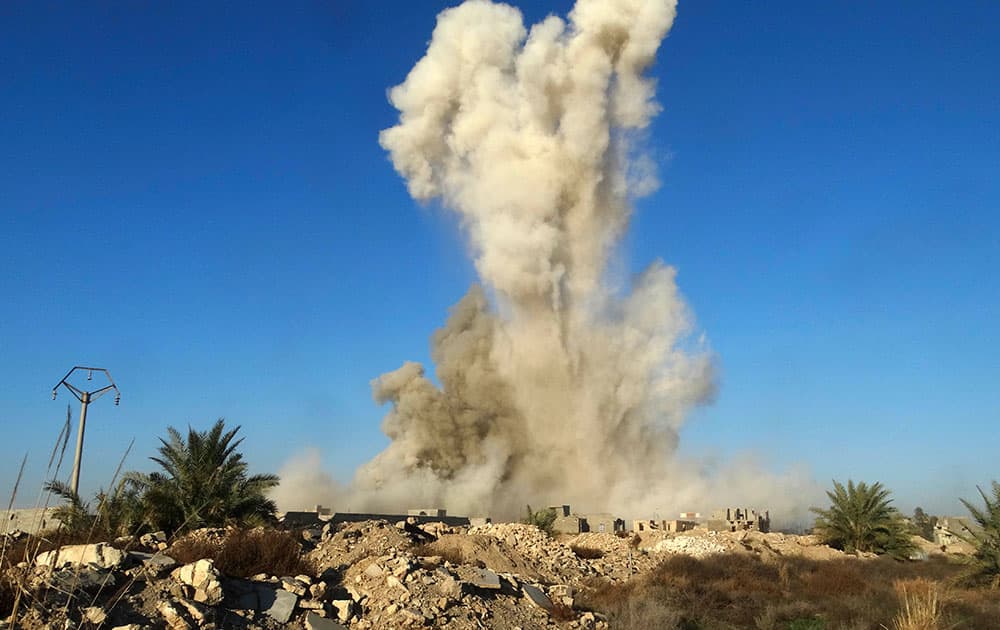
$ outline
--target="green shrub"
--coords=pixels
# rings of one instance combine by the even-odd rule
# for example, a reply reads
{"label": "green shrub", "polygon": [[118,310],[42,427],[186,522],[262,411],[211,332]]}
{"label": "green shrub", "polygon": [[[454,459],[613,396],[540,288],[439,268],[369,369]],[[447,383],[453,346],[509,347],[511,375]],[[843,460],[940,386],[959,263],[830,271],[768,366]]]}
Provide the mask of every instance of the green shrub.
{"label": "green shrub", "polygon": [[994,589],[1000,588],[1000,483],[993,479],[992,484],[992,496],[987,495],[982,488],[977,487],[985,506],[981,509],[962,498],[961,500],[981,530],[972,530],[962,536],[967,542],[974,546],[975,551],[971,559],[972,567],[972,577],[985,581]]}
{"label": "green shrub", "polygon": [[527,510],[526,517],[523,522],[530,525],[534,525],[547,534],[552,535],[554,532],[553,526],[558,514],[554,509],[550,508],[543,510],[533,511],[530,505],[526,505]]}

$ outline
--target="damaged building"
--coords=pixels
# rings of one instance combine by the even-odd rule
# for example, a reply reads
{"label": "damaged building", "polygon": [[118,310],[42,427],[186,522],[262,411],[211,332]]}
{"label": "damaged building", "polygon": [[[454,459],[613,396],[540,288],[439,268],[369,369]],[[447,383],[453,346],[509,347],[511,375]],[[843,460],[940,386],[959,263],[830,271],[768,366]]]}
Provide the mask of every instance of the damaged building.
{"label": "damaged building", "polygon": [[643,519],[638,519],[633,521],[633,525],[632,530],[637,533],[652,531],[661,531],[673,533],[678,533],[695,529],[698,525],[698,521],[692,520],[679,519],[667,520]]}
{"label": "damaged building", "polygon": [[755,509],[730,507],[713,511],[710,518],[704,522],[704,526],[711,531],[758,531],[764,533],[770,532],[770,519],[768,510],[760,511]]}
{"label": "damaged building", "polygon": [[965,542],[970,538],[974,536],[972,523],[969,518],[958,516],[944,517],[939,518],[933,529],[934,543],[941,546],[953,545]]}
{"label": "damaged building", "polygon": [[625,521],[609,513],[596,513],[583,515],[572,513],[569,505],[559,505],[546,508],[556,514],[552,529],[557,533],[574,534],[590,532],[599,533],[615,533],[625,531]]}

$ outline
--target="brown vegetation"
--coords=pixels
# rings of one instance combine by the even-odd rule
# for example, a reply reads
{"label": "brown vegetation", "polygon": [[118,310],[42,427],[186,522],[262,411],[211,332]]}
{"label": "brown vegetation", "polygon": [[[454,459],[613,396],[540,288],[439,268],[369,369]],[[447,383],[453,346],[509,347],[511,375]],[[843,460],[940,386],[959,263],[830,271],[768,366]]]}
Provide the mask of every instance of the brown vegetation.
{"label": "brown vegetation", "polygon": [[169,549],[168,554],[183,565],[204,558],[212,559],[217,569],[224,575],[244,578],[260,574],[283,575],[313,574],[313,568],[303,556],[299,537],[292,532],[261,528],[248,530],[236,529],[227,530],[221,540],[194,535],[179,539]]}
{"label": "brown vegetation", "polygon": [[578,545],[571,545],[570,548],[577,557],[581,559],[590,560],[603,558],[605,552],[600,549]]}
{"label": "brown vegetation", "polygon": [[613,627],[678,627],[721,628],[746,627],[750,621],[759,628],[866,628],[893,627],[903,630],[946,627],[991,628],[1000,614],[1000,603],[985,590],[960,587],[961,565],[942,559],[919,562],[900,562],[884,558],[865,561],[854,559],[820,561],[786,557],[767,560],[751,554],[726,554],[697,559],[681,555],[669,557],[649,574],[620,585],[595,580],[580,596],[580,605],[610,616]]}

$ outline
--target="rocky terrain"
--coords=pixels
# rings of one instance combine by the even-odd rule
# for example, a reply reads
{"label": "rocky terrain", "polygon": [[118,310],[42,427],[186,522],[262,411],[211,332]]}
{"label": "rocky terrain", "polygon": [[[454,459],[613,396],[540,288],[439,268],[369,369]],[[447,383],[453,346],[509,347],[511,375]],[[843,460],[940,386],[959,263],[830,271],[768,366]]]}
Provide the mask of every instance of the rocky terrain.
{"label": "rocky terrain", "polygon": [[[164,536],[156,534],[104,543],[68,546],[39,554],[10,568],[9,577],[22,586],[16,625],[20,628],[112,628],[120,630],[147,628],[304,628],[313,630],[428,627],[459,629],[496,628],[607,628],[609,622],[598,613],[579,610],[577,593],[596,584],[622,583],[648,572],[669,555],[754,554],[762,556],[799,556],[815,559],[846,557],[840,552],[818,544],[812,537],[751,532],[717,533],[698,530],[674,535],[657,531],[622,536],[596,533],[550,537],[533,526],[511,523],[458,528],[437,524],[419,526],[403,522],[368,521],[279,534],[292,539],[302,570],[292,575],[259,574],[237,577],[219,569],[223,560],[215,552],[234,532],[225,530],[200,530],[169,544]],[[247,555],[264,554],[268,549],[247,548]],[[1,628],[11,628],[10,619],[0,622]],[[204,557],[191,559],[202,548]]]}

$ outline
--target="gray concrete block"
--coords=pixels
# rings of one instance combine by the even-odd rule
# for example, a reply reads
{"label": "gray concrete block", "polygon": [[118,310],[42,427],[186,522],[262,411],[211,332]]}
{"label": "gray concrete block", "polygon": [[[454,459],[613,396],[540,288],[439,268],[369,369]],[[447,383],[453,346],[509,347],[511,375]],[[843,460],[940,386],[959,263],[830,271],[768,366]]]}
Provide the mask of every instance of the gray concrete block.
{"label": "gray concrete block", "polygon": [[311,612],[305,616],[304,626],[306,630],[346,630],[346,627],[339,623],[330,619],[322,617],[315,613]]}
{"label": "gray concrete block", "polygon": [[266,614],[279,623],[287,623],[293,614],[299,598],[294,593],[281,589],[277,589],[274,593],[275,598],[272,604],[265,611]]}
{"label": "gray concrete block", "polygon": [[538,587],[528,584],[523,584],[522,589],[523,593],[531,603],[548,612],[552,611],[554,607],[552,602],[548,596]]}

